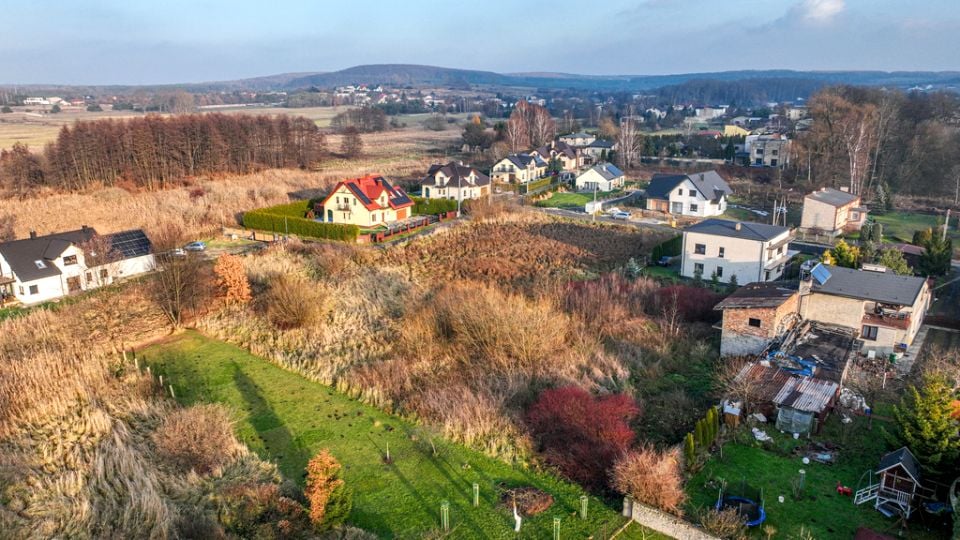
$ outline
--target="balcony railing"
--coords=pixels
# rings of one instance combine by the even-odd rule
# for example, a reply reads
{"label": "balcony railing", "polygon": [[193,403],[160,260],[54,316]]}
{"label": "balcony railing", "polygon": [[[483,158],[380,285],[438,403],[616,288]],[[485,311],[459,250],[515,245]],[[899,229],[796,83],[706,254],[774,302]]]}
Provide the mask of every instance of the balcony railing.
{"label": "balcony railing", "polygon": [[909,328],[911,323],[911,318],[910,314],[903,313],[891,314],[876,313],[872,311],[868,311],[863,314],[862,323],[863,325],[881,326],[905,330]]}

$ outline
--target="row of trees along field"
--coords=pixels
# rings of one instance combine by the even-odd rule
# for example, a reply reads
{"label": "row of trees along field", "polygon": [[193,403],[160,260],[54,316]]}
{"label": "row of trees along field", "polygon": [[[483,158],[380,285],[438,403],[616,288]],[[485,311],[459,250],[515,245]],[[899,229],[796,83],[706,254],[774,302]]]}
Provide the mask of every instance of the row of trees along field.
{"label": "row of trees along field", "polygon": [[325,137],[313,122],[305,118],[210,114],[195,114],[172,117],[151,116],[126,120],[97,120],[63,127],[55,141],[47,145],[41,154],[34,154],[23,144],[0,152],[0,188],[21,195],[42,186],[66,190],[80,190],[99,185],[131,185],[144,189],[161,189],[186,177],[219,173],[247,174],[263,168],[308,168],[319,160],[325,151]]}
{"label": "row of trees along field", "polygon": [[853,193],[865,195],[894,193],[948,198],[956,205],[960,199],[960,97],[951,93],[898,92],[874,88],[844,86],[825,89],[811,98],[809,108],[813,123],[811,129],[799,135],[795,158],[792,163],[798,179],[804,178],[818,184],[848,186]]}

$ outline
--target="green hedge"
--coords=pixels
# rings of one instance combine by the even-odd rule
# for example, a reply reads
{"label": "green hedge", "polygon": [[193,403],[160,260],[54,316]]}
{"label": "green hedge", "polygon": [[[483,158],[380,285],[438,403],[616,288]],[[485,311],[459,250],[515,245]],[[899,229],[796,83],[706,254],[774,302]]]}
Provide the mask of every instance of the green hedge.
{"label": "green hedge", "polygon": [[356,241],[359,234],[359,227],[355,225],[318,222],[304,217],[310,208],[310,201],[297,201],[292,203],[254,210],[244,213],[242,221],[244,226],[248,228],[284,234],[291,234],[308,237],[345,241]]}
{"label": "green hedge", "polygon": [[254,210],[257,212],[261,212],[267,214],[302,218],[305,217],[308,210],[312,209],[311,200],[299,200],[293,202]]}
{"label": "green hedge", "polygon": [[433,215],[440,214],[457,210],[457,201],[448,199],[428,199],[420,197],[410,197],[414,202],[413,213],[419,215]]}
{"label": "green hedge", "polygon": [[555,178],[549,176],[544,178],[530,182],[526,184],[525,194],[538,190],[546,186],[549,186],[554,179]]}
{"label": "green hedge", "polygon": [[677,236],[654,247],[651,254],[651,259],[654,261],[658,261],[664,256],[674,257],[680,255],[682,247],[682,236]]}

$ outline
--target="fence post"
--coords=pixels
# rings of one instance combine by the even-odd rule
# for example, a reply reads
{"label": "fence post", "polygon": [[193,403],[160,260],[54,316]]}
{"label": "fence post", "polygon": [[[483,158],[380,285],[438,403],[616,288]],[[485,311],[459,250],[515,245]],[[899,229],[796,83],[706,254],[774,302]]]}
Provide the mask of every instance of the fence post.
{"label": "fence post", "polygon": [[560,540],[560,526],[561,518],[557,517],[553,519],[553,540]]}
{"label": "fence post", "polygon": [[587,520],[588,502],[588,495],[580,495],[580,516],[582,520]]}
{"label": "fence post", "polygon": [[479,506],[479,484],[477,483],[473,483],[473,506],[475,507]]}
{"label": "fence post", "polygon": [[170,394],[172,399],[176,399],[176,398],[172,384],[169,385]]}
{"label": "fence post", "polygon": [[445,532],[449,531],[449,506],[450,506],[448,501],[443,501],[441,505],[441,522],[442,528]]}

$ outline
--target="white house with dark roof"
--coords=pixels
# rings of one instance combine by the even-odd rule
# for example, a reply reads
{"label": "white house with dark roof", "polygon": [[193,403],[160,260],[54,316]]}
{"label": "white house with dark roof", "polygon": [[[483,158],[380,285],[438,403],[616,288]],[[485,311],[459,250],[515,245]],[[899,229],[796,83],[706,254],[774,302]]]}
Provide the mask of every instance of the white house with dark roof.
{"label": "white house with dark roof", "polygon": [[[24,304],[35,304],[56,299],[108,284],[119,278],[145,273],[155,268],[151,242],[141,230],[132,230],[100,236],[93,228],[85,226],[81,229],[42,236],[33,233],[27,238],[0,243],[0,292],[6,296],[12,296]],[[95,253],[96,249],[106,250],[106,253]]]}
{"label": "white house with dark roof", "polygon": [[726,283],[735,275],[738,285],[779,280],[789,256],[787,247],[793,236],[790,228],[764,224],[716,219],[708,219],[684,229],[682,249],[681,276],[694,277],[698,274],[704,279],[711,279],[715,275],[718,281]]}
{"label": "white house with dark roof", "polygon": [[493,165],[490,176],[493,181],[497,182],[525,184],[538,179],[546,175],[548,163],[536,154],[518,153],[506,156]]}
{"label": "white house with dark roof", "polygon": [[716,171],[710,171],[685,175],[655,174],[646,190],[646,206],[647,210],[685,216],[710,217],[723,214],[727,208],[727,199],[732,193],[730,186]]}
{"label": "white house with dark roof", "polygon": [[577,191],[592,191],[596,190],[606,192],[622,188],[625,182],[625,177],[622,171],[610,163],[599,163],[581,173],[576,178],[575,183]]}
{"label": "white house with dark roof", "polygon": [[596,139],[580,149],[586,163],[593,163],[602,160],[610,159],[610,153],[616,151],[617,147],[616,143],[612,141],[601,139]]}
{"label": "white house with dark roof", "polygon": [[476,199],[490,195],[490,178],[475,168],[456,162],[450,162],[446,164],[435,164],[430,167],[426,175],[420,182],[422,197],[429,199],[444,199],[461,200]]}
{"label": "white house with dark roof", "polygon": [[570,145],[577,148],[582,148],[587,146],[596,140],[596,136],[585,132],[570,133],[572,134],[561,135],[558,139],[559,141]]}
{"label": "white house with dark roof", "polygon": [[548,143],[533,151],[532,154],[537,156],[549,164],[552,160],[556,160],[564,171],[577,171],[583,164],[583,160],[578,150],[569,144],[562,141]]}

